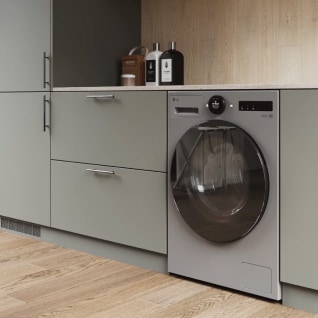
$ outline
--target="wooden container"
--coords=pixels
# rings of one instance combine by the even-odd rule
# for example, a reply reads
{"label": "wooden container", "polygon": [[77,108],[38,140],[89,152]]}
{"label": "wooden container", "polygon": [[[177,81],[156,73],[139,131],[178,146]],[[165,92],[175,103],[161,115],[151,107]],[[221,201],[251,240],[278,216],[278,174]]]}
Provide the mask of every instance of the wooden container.
{"label": "wooden container", "polygon": [[[145,85],[145,66],[144,59],[145,61],[145,56],[148,52],[148,49],[144,47],[139,47],[135,47],[130,51],[128,55],[126,55],[122,56],[122,74],[133,74],[136,76],[135,81],[135,85],[137,86],[141,86]],[[138,49],[142,50],[142,48],[146,50],[146,54],[132,54]]]}

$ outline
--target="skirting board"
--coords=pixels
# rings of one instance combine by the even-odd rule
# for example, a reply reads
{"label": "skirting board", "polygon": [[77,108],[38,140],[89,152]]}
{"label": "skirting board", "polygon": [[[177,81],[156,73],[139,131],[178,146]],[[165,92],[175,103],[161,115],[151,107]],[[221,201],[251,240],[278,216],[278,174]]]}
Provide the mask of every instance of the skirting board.
{"label": "skirting board", "polygon": [[318,314],[318,291],[310,289],[284,283],[282,286],[283,295],[282,300],[283,305],[287,306],[313,313]]}
{"label": "skirting board", "polygon": [[110,259],[141,267],[162,273],[167,273],[167,255],[140,249],[106,241],[80,235],[72,233],[54,229],[41,226],[36,226],[36,235],[28,228],[34,228],[33,224],[20,221],[3,218],[1,218],[1,230],[10,232],[54,244],[88,253]]}

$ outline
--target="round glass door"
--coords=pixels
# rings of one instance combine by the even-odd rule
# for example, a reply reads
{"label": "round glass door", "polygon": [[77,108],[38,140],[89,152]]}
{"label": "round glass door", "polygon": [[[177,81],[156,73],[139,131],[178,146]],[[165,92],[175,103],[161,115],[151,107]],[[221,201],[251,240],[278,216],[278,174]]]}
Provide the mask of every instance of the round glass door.
{"label": "round glass door", "polygon": [[171,188],[179,213],[192,230],[205,239],[215,242],[223,243],[237,240],[245,236],[254,228],[261,218],[266,207],[269,191],[269,179],[265,160],[259,148],[255,142],[245,131],[229,122],[218,120],[212,120],[191,128],[182,136],[175,149],[171,167]]}

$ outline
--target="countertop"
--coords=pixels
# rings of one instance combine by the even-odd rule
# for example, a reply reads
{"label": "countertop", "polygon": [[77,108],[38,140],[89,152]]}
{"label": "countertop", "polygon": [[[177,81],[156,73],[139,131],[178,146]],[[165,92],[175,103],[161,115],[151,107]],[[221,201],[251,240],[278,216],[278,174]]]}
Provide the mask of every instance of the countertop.
{"label": "countertop", "polygon": [[318,89],[318,83],[314,84],[305,84],[300,84],[225,84],[203,85],[186,85],[164,86],[109,86],[87,87],[57,87],[53,88],[53,91],[59,92],[94,91],[158,91],[168,91],[191,90],[234,90],[269,89]]}

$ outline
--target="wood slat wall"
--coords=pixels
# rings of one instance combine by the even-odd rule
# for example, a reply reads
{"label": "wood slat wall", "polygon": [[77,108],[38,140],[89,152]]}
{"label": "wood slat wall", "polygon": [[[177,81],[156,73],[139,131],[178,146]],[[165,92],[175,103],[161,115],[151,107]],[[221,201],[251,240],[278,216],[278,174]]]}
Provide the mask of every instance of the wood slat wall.
{"label": "wood slat wall", "polygon": [[307,83],[318,83],[318,0],[142,0],[142,44],[151,49],[153,42],[160,42],[162,50],[168,49],[168,41],[176,41],[178,49],[184,53],[185,59],[185,84],[262,83],[302,84]]}

